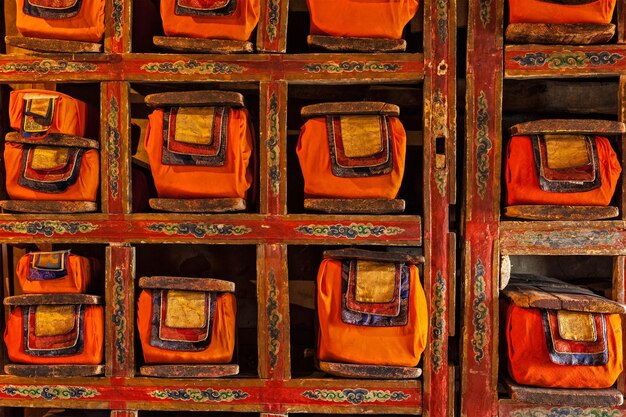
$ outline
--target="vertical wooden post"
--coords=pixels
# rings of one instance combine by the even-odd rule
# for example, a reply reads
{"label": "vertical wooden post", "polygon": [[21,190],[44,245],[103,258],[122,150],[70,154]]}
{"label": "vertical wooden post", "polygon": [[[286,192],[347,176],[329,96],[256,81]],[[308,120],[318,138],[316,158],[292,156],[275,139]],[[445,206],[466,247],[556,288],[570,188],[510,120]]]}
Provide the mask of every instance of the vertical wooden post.
{"label": "vertical wooden post", "polygon": [[465,293],[462,349],[461,414],[468,417],[479,417],[497,415],[498,339],[498,244],[498,234],[500,210],[501,132],[503,53],[503,14],[504,2],[492,0],[471,0],[469,4],[467,51],[466,136],[466,178],[464,272],[463,295]]}
{"label": "vertical wooden post", "polygon": [[287,38],[287,25],[289,6],[289,0],[263,0],[261,3],[261,14],[259,23],[257,29],[257,43],[256,47],[257,51],[269,53],[276,52],[282,53],[286,52]]}
{"label": "vertical wooden post", "polygon": [[[619,81],[618,104],[618,120],[622,122],[626,123],[626,76],[621,74]],[[621,185],[621,199],[619,203],[620,212],[622,220],[626,219],[626,182],[622,178]],[[621,135],[619,147],[621,150],[621,166],[624,167],[626,163],[626,135]]]}
{"label": "vertical wooden post", "polygon": [[449,258],[455,257],[455,247],[449,244],[453,237],[449,236],[449,206],[454,203],[456,188],[455,168],[456,156],[456,0],[436,1],[432,0],[424,2],[424,50],[426,66],[424,86],[424,252],[426,260],[424,271],[425,290],[430,302],[429,344],[425,354],[424,375],[424,406],[431,417],[447,417],[453,413],[447,401],[441,401],[441,393],[449,392],[451,382],[448,370],[448,344],[450,317],[450,294],[454,294],[454,273],[449,266]]}
{"label": "vertical wooden post", "polygon": [[257,246],[257,289],[258,311],[258,339],[259,377],[262,379],[289,380],[291,376],[290,361],[290,342],[288,276],[287,263],[287,246],[283,244],[267,244]]}
{"label": "vertical wooden post", "polygon": [[138,411],[136,410],[112,410],[111,413],[111,417],[138,417]]}
{"label": "vertical wooden post", "polygon": [[106,344],[106,376],[111,377],[132,377],[135,373],[134,336],[135,320],[135,301],[134,292],[135,270],[135,248],[125,244],[113,244],[106,248],[106,312],[105,316]]}
{"label": "vertical wooden post", "polygon": [[131,0],[106,0],[105,7],[105,27],[104,44],[105,52],[120,54],[130,52],[131,48],[132,22],[132,4]]}

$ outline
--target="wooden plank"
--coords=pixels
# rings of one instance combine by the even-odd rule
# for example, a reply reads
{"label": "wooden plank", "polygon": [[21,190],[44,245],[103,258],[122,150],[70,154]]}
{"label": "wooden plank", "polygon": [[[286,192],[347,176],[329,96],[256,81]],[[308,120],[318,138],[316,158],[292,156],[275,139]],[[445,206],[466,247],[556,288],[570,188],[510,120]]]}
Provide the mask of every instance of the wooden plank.
{"label": "wooden plank", "polygon": [[287,22],[290,9],[289,0],[267,0],[262,6],[260,20],[257,29],[257,49],[260,52],[275,53],[282,53],[286,52],[287,40]]}
{"label": "wooden plank", "polygon": [[400,112],[399,106],[392,104],[381,102],[365,102],[336,102],[315,104],[302,107],[300,115],[304,118],[308,118],[331,115],[345,115],[354,114],[365,115],[367,114],[380,115],[399,116]]}
{"label": "wooden plank", "polygon": [[39,200],[35,201],[19,200],[0,200],[0,208],[10,212],[29,213],[47,213],[45,214],[61,213],[65,214],[72,213],[86,213],[98,211],[98,205],[96,202],[82,201],[47,201]]}
{"label": "wooden plank", "polygon": [[81,304],[88,305],[100,305],[102,301],[101,296],[82,294],[33,294],[12,296],[4,298],[4,304],[11,306],[46,305]]}
{"label": "wooden plank", "polygon": [[331,362],[319,361],[318,366],[320,370],[335,376],[351,378],[380,379],[414,379],[420,377],[422,373],[421,368],[411,367],[373,365],[367,365]]}
{"label": "wooden plank", "polygon": [[512,399],[521,403],[548,405],[565,405],[573,407],[615,407],[623,404],[623,396],[621,392],[614,388],[602,389],[571,389],[545,388],[525,386],[517,384],[510,380],[506,380],[505,386]]}
{"label": "wooden plank", "polygon": [[329,250],[323,252],[324,257],[336,259],[361,260],[368,260],[384,262],[403,262],[411,264],[419,264],[424,262],[424,256],[412,255],[404,253],[394,252],[385,252],[365,250],[352,248],[345,248],[347,249]]}
{"label": "wooden plank", "polygon": [[145,100],[146,105],[151,108],[178,106],[206,106],[223,105],[235,107],[245,107],[243,95],[237,92],[213,90],[200,91],[169,92],[146,95]]}
{"label": "wooden plank", "polygon": [[155,210],[176,213],[225,213],[243,211],[247,209],[246,199],[240,198],[217,198],[193,199],[151,198],[149,202],[150,207]]}
{"label": "wooden plank", "polygon": [[141,277],[139,281],[139,287],[143,288],[160,289],[170,289],[196,291],[227,292],[235,292],[235,283],[233,282],[209,278],[191,278],[179,277],[157,276],[153,276],[149,277]]}
{"label": "wooden plank", "polygon": [[404,52],[406,49],[406,41],[402,39],[364,38],[339,37],[315,35],[307,35],[307,42],[309,47],[322,50],[336,52]]}
{"label": "wooden plank", "polygon": [[516,23],[507,25],[506,34],[506,40],[511,43],[530,44],[564,44],[581,45],[607,43],[612,39],[615,34],[616,28],[615,24],[554,24],[532,23]]}
{"label": "wooden plank", "polygon": [[56,133],[49,133],[43,138],[24,138],[17,132],[8,132],[5,137],[5,141],[9,142],[26,144],[29,145],[42,145],[66,147],[76,147],[94,149],[99,149],[100,147],[99,141],[66,134]]}
{"label": "wooden plank", "polygon": [[345,213],[368,214],[381,214],[404,213],[406,204],[405,200],[399,199],[337,199],[323,198],[317,199],[309,198],[304,200],[304,208],[307,210],[333,214]]}
{"label": "wooden plank", "polygon": [[510,130],[512,136],[548,133],[557,134],[593,134],[620,135],[626,133],[626,125],[621,122],[605,120],[579,119],[543,119],[519,124],[512,126]]}
{"label": "wooden plank", "polygon": [[619,216],[619,211],[618,207],[610,206],[561,206],[539,205],[517,205],[513,206],[506,206],[504,209],[504,216],[511,218],[515,218],[531,220],[557,221],[596,220],[609,219]]}
{"label": "wooden plank", "polygon": [[242,41],[223,39],[213,39],[191,38],[167,36],[153,36],[154,45],[168,51],[183,53],[204,53],[225,54],[248,53],[254,52],[254,47],[252,43],[248,41]]}
{"label": "wooden plank", "polygon": [[80,365],[76,364],[66,365],[36,365],[14,364],[8,364],[3,367],[6,374],[16,376],[33,378],[37,377],[52,378],[62,378],[79,377],[98,376],[104,374],[105,365]]}
{"label": "wooden plank", "polygon": [[178,365],[145,365],[140,368],[140,374],[144,376],[162,378],[217,378],[229,376],[233,376],[239,374],[239,365],[235,364],[196,365],[187,365],[182,364]]}
{"label": "wooden plank", "polygon": [[6,36],[5,41],[8,46],[16,47],[38,52],[53,53],[69,53],[73,54],[80,53],[97,53],[101,52],[102,46],[100,43],[94,43],[68,40],[50,39],[37,38],[18,36]]}

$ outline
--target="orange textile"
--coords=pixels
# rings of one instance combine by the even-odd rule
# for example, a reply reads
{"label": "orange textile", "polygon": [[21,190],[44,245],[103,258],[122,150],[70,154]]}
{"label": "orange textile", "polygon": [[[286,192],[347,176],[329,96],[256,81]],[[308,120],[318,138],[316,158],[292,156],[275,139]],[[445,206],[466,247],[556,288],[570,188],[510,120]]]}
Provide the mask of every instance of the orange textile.
{"label": "orange textile", "polygon": [[92,266],[90,260],[84,257],[71,254],[67,255],[66,275],[56,279],[36,280],[29,279],[29,275],[31,260],[30,253],[21,257],[16,268],[16,273],[22,292],[26,294],[47,293],[84,293],[91,282],[92,274]]}
{"label": "orange textile", "polygon": [[23,99],[25,94],[35,94],[52,95],[57,96],[55,114],[48,133],[61,133],[78,136],[84,136],[85,130],[87,106],[84,102],[61,93],[54,91],[30,89],[24,90],[13,90],[10,94],[9,108],[10,126],[14,129],[21,132],[24,108],[24,103]]}
{"label": "orange textile", "polygon": [[599,188],[583,192],[550,192],[541,190],[535,166],[531,138],[527,136],[513,136],[509,142],[505,169],[506,177],[507,205],[531,204],[562,205],[592,205],[601,206],[609,204],[614,193],[621,172],[621,168],[615,152],[612,148],[608,139],[601,137],[596,137],[596,142],[601,180],[602,184]]}
{"label": "orange textile", "polygon": [[302,127],[296,150],[304,179],[304,191],[306,196],[311,197],[342,198],[380,198],[395,199],[400,188],[404,172],[406,149],[406,135],[403,125],[397,117],[389,117],[392,137],[391,151],[393,163],[393,168],[389,174],[376,175],[364,177],[338,177],[333,174],[328,135],[326,117],[316,117],[308,120]]}
{"label": "orange textile", "polygon": [[163,133],[164,113],[163,109],[158,109],[149,115],[149,122],[145,138],[145,148],[148,154],[152,174],[159,197],[172,198],[244,198],[253,181],[251,161],[253,149],[254,133],[248,119],[249,115],[245,109],[229,108],[225,162],[223,166],[167,165],[162,162],[163,146]]}
{"label": "orange textile", "polygon": [[236,0],[236,7],[233,13],[225,15],[199,16],[180,15],[175,13],[176,4],[178,0],[161,0],[160,9],[165,35],[170,36],[213,39],[224,39],[245,41],[249,39],[259,20],[260,14],[260,0]]}
{"label": "orange textile", "polygon": [[[65,15],[65,11],[60,11],[57,17],[39,17],[28,13],[25,9],[24,4],[34,4],[30,0],[17,0],[16,17],[16,25],[19,32],[24,36],[29,37],[78,41],[91,42],[99,42],[104,32],[104,12],[105,0],[84,0],[80,1],[79,10],[75,15]],[[42,8],[50,13],[51,8],[46,6],[49,1],[41,1],[33,2],[42,5]]]}
{"label": "orange textile", "polygon": [[587,24],[607,24],[611,22],[614,8],[615,8],[615,0],[599,0],[584,4],[559,4],[562,3],[548,0],[509,0],[509,23],[543,23],[566,24],[586,23]]}
{"label": "orange textile", "polygon": [[74,183],[68,187],[65,191],[57,193],[39,191],[19,185],[18,181],[22,175],[22,157],[25,147],[20,143],[6,142],[4,154],[6,173],[6,187],[10,198],[16,200],[53,200],[76,201],[96,201],[99,182],[99,154],[97,150],[93,149],[89,149],[85,151],[81,158],[79,173]]}
{"label": "orange textile", "polygon": [[428,327],[428,315],[425,295],[419,279],[418,267],[410,266],[409,288],[408,323],[402,326],[376,327],[349,324],[342,322],[342,260],[324,259],[320,266],[317,283],[317,305],[319,325],[317,351],[318,359],[324,361],[348,363],[413,367],[417,365],[426,346]]}
{"label": "orange textile", "polygon": [[326,35],[340,37],[354,37],[377,38],[400,39],[405,26],[416,13],[419,2],[414,0],[307,0],[311,20],[310,31],[312,35]]}
{"label": "orange textile", "polygon": [[572,388],[607,388],[612,386],[622,371],[623,363],[621,317],[616,314],[606,315],[606,323],[608,340],[608,361],[606,365],[600,366],[566,365],[556,364],[550,361],[541,310],[533,308],[524,308],[511,304],[507,310],[506,336],[507,340],[509,361],[509,372],[512,378],[519,384],[543,387]]}
{"label": "orange textile", "polygon": [[38,356],[25,353],[23,313],[23,307],[17,307],[12,310],[7,321],[4,335],[4,339],[8,355],[10,360],[15,363],[36,364],[100,364],[103,358],[104,319],[103,306],[85,305],[84,323],[82,331],[83,335],[83,345],[79,352],[75,354],[64,356]]}
{"label": "orange textile", "polygon": [[206,349],[198,351],[170,350],[150,345],[153,308],[153,294],[158,294],[160,290],[143,290],[139,296],[137,314],[137,323],[145,362],[150,364],[167,363],[202,363],[209,364],[226,363],[231,362],[234,350],[236,329],[236,299],[234,293],[222,293],[216,294],[215,307],[212,317],[212,325],[210,335],[210,343]]}

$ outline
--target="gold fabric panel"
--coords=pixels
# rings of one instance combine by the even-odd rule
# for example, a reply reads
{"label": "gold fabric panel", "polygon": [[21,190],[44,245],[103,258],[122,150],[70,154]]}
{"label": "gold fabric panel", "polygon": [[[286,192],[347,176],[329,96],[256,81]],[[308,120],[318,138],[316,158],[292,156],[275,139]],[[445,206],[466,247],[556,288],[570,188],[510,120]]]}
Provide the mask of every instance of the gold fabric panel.
{"label": "gold fabric panel", "polygon": [[579,167],[590,163],[589,154],[584,136],[578,135],[544,135],[546,145],[548,168],[553,169],[559,169]]}
{"label": "gold fabric panel", "polygon": [[174,139],[178,142],[200,145],[210,145],[213,140],[214,107],[179,107],[176,116],[176,126]]}
{"label": "gold fabric panel", "polygon": [[356,292],[355,297],[358,302],[383,303],[389,302],[393,300],[394,292],[396,281],[396,268],[394,263],[369,261],[357,261],[356,284]]}
{"label": "gold fabric panel", "polygon": [[205,292],[193,291],[169,290],[167,294],[167,306],[165,323],[166,327],[179,328],[197,329],[206,327],[206,299]]}
{"label": "gold fabric panel", "polygon": [[345,156],[350,158],[365,157],[377,154],[383,150],[383,144],[380,121],[380,117],[376,115],[351,115],[349,116],[341,116],[340,120],[341,134]]}
{"label": "gold fabric panel", "polygon": [[55,102],[55,98],[48,97],[46,98],[37,98],[29,99],[27,103],[26,110],[30,113],[42,117],[46,117],[53,106]]}
{"label": "gold fabric panel", "polygon": [[74,327],[75,317],[74,318],[75,306],[71,305],[38,305],[35,311],[35,335],[38,337],[53,336],[65,334],[71,331]]}
{"label": "gold fabric panel", "polygon": [[573,341],[591,342],[597,340],[597,335],[593,315],[589,313],[568,311],[564,310],[559,310],[557,314],[559,333],[562,339]]}
{"label": "gold fabric panel", "polygon": [[30,168],[38,170],[46,170],[62,168],[67,165],[69,158],[69,148],[63,147],[54,147],[38,146],[34,149]]}

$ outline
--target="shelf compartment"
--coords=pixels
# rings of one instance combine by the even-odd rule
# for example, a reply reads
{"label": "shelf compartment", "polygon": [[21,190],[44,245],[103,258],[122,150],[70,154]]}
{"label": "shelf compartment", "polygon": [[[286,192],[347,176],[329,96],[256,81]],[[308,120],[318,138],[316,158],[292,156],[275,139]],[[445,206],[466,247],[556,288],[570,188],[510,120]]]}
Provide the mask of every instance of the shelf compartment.
{"label": "shelf compartment", "polygon": [[570,389],[548,388],[530,387],[517,384],[507,379],[505,386],[512,400],[524,403],[546,405],[565,405],[573,407],[614,407],[622,405],[623,401],[623,396],[621,392],[614,388],[604,389]]}

